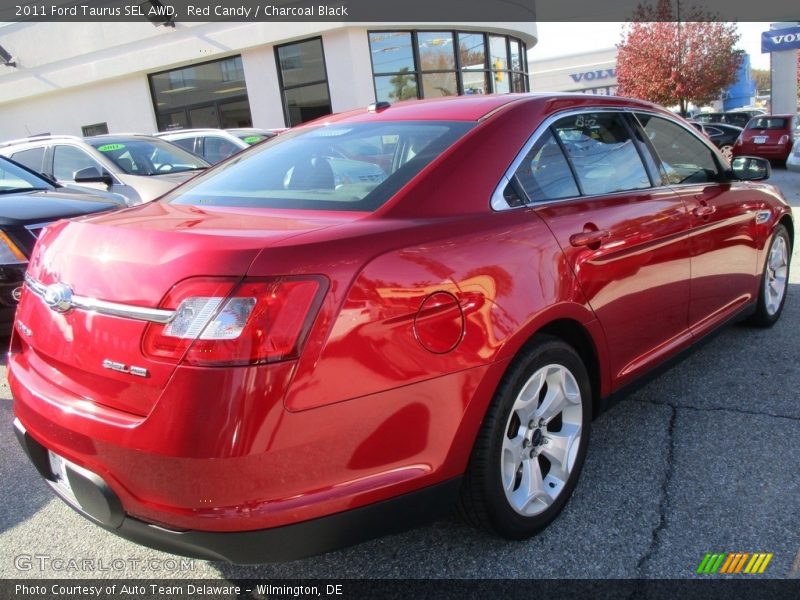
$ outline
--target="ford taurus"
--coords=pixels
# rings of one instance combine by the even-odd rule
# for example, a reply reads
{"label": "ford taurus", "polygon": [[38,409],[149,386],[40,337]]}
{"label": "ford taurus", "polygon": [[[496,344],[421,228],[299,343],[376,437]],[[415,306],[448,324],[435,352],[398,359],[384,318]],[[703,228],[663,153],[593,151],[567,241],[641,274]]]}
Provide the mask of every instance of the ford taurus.
{"label": "ford taurus", "polygon": [[540,531],[560,513],[575,487],[587,450],[592,419],[613,401],[724,324],[745,319],[758,326],[774,325],[784,306],[794,228],[789,208],[778,190],[763,182],[771,169],[764,159],[738,156],[730,165],[690,124],[653,104],[611,97],[513,94],[377,105],[313,122],[220,164],[153,203],[46,228],[31,258],[8,361],[17,435],[42,477],[71,507],[106,529],[139,543],[186,555],[245,563],[298,558],[401,529],[457,506],[468,521],[505,538],[522,539]]}

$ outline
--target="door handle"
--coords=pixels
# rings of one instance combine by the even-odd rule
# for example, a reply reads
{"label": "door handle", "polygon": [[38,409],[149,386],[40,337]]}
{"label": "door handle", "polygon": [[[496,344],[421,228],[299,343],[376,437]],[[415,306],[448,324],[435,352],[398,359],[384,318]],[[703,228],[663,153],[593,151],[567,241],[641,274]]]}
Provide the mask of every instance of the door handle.
{"label": "door handle", "polygon": [[599,247],[603,240],[610,237],[610,231],[602,229],[604,230],[584,231],[571,235],[569,239],[571,245],[576,247],[587,246],[591,246],[595,245]]}
{"label": "door handle", "polygon": [[693,209],[693,214],[698,217],[707,217],[714,213],[716,209],[714,206],[702,205]]}

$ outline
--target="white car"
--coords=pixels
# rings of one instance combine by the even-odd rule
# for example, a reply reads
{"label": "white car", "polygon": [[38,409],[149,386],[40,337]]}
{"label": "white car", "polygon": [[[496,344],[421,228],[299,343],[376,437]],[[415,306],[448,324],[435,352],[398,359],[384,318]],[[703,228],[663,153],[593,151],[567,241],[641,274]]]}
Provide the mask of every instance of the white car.
{"label": "white car", "polygon": [[215,164],[249,147],[249,144],[238,137],[224,130],[218,129],[184,129],[153,134],[202,157],[211,164]]}
{"label": "white car", "polygon": [[797,137],[794,142],[791,153],[787,159],[786,164],[787,169],[792,171],[796,171],[800,172],[800,137]]}
{"label": "white car", "polygon": [[65,135],[52,135],[48,134],[0,143],[0,155],[8,157],[36,172],[41,173],[63,185],[79,185],[119,194],[125,197],[128,205],[134,205],[153,200],[210,166],[204,159],[164,140],[140,134],[107,134],[84,138]]}

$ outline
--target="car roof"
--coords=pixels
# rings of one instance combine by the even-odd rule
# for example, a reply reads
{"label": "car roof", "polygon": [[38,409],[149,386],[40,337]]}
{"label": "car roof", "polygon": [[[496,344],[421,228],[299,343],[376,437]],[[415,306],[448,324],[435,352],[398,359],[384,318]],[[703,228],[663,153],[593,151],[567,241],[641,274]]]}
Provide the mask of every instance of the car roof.
{"label": "car roof", "polygon": [[615,96],[560,92],[561,93],[521,93],[456,96],[418,100],[407,100],[384,106],[377,105],[323,117],[301,125],[301,127],[312,124],[331,123],[343,120],[354,121],[436,120],[443,121],[479,121],[513,104],[522,102],[561,103],[568,109],[572,103],[576,106],[585,106],[587,102],[597,102],[598,106],[619,106],[635,108],[653,108],[657,106],[645,101]]}
{"label": "car roof", "polygon": [[147,141],[151,141],[160,139],[151,135],[132,133],[124,133],[120,134],[106,134],[82,138],[91,145],[95,142],[103,142],[128,141],[132,139],[139,139]]}
{"label": "car roof", "polygon": [[164,137],[169,135],[200,134],[212,134],[231,135],[226,130],[214,128],[195,128],[191,129],[177,129],[154,133],[153,136],[158,137]]}

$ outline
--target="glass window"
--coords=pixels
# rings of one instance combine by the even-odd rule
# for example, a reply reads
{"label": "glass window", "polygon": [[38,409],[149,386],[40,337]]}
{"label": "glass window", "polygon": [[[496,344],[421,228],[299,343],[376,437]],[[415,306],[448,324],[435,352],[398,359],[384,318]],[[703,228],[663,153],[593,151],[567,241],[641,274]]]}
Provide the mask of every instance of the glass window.
{"label": "glass window", "polygon": [[74,177],[75,173],[83,169],[93,167],[102,174],[104,170],[102,166],[88,154],[84,151],[73,146],[65,145],[57,145],[54,147],[53,164],[53,173],[56,179],[60,181],[74,181]]}
{"label": "glass window", "polygon": [[426,73],[422,74],[422,83],[423,97],[427,98],[449,96],[458,95],[455,71],[447,73]]}
{"label": "glass window", "polygon": [[655,149],[666,172],[667,179],[670,184],[714,182],[718,180],[718,168],[711,149],[686,129],[666,119],[647,114],[639,113],[637,115],[646,135]]}
{"label": "glass window", "polygon": [[467,95],[490,93],[491,89],[486,63],[485,39],[483,34],[475,34],[459,33],[458,37],[461,72],[461,82],[463,93]]}
{"label": "glass window", "polygon": [[197,138],[193,137],[178,139],[167,140],[172,143],[186,150],[191,152],[195,152],[195,146]]}
{"label": "glass window", "polygon": [[290,127],[331,113],[331,109],[327,83],[313,85],[285,90],[284,97]]}
{"label": "glass window", "polygon": [[747,129],[754,129],[777,130],[788,129],[787,119],[778,117],[770,117],[758,117],[751,120],[747,125]]}
{"label": "glass window", "polygon": [[620,115],[605,113],[581,113],[576,115],[562,118],[553,125],[553,130],[563,145],[575,171],[583,193],[589,195],[609,193],[650,187],[651,184],[643,163],[633,141],[630,137]]}
{"label": "glass window", "polygon": [[458,35],[460,64],[462,69],[467,70],[482,70],[486,68],[485,38],[483,34],[477,34],[459,33]]}
{"label": "glass window", "polygon": [[409,71],[415,70],[410,32],[375,32],[368,34],[374,74],[400,72],[404,70]]}
{"label": "glass window", "polygon": [[321,38],[316,38],[278,47],[276,49],[280,70],[280,78],[286,118],[290,127],[328,114],[332,112]]}
{"label": "glass window", "polygon": [[19,191],[26,191],[35,189],[42,190],[47,190],[52,189],[52,185],[47,181],[22,169],[5,159],[0,158],[0,193],[11,193]]}
{"label": "glass window", "polygon": [[157,120],[160,130],[181,127],[223,127],[220,118],[219,103],[223,101],[240,100],[246,106],[248,122],[250,115],[245,76],[241,56],[232,57],[150,75],[150,82]]}
{"label": "glass window", "polygon": [[277,48],[282,79],[284,87],[292,87],[327,80],[322,51],[322,42],[319,38],[283,46]]}
{"label": "glass window", "polygon": [[403,121],[379,122],[347,123],[299,129],[282,134],[271,141],[234,157],[222,166],[205,175],[201,175],[168,196],[167,201],[182,204],[197,205],[336,210],[372,211],[384,203],[421,170],[475,125],[467,122]]}
{"label": "glass window", "polygon": [[103,122],[104,123],[99,123],[90,125],[82,126],[82,136],[87,137],[97,135],[101,135],[109,133],[107,123]]}
{"label": "glass window", "polygon": [[420,69],[424,71],[439,70],[448,70],[453,71],[455,68],[455,59],[453,41],[453,34],[449,32],[426,32],[420,31],[417,35],[417,42],[420,61]]}
{"label": "glass window", "polygon": [[[524,91],[528,89],[527,65],[525,58],[526,47],[520,40],[499,35],[488,36],[482,32],[416,31],[382,31],[369,33],[369,39],[376,96],[377,101],[395,102],[401,100],[462,94],[469,95],[495,92]],[[511,43],[511,55],[507,48]]]}
{"label": "glass window", "polygon": [[39,172],[43,171],[43,160],[45,148],[43,146],[17,152],[11,155],[12,159],[34,171]]}
{"label": "glass window", "polygon": [[547,130],[536,142],[514,175],[530,199],[535,202],[545,200],[566,198],[579,195],[579,191],[573,175],[560,147],[550,130]]}
{"label": "glass window", "polygon": [[239,151],[240,147],[236,145],[229,140],[220,137],[212,136],[207,136],[204,140],[204,144],[203,155],[212,165],[231,156]]}
{"label": "glass window", "polygon": [[207,168],[207,164],[203,159],[180,148],[164,140],[148,138],[106,137],[88,140],[89,143],[126,173],[133,175],[154,175],[187,171]]}
{"label": "glass window", "polygon": [[389,76],[381,76],[375,77],[376,95],[377,101],[383,101],[392,102],[402,100],[417,98],[417,79],[415,74],[410,74],[406,72],[402,72],[395,75]]}
{"label": "glass window", "polygon": [[497,93],[506,93],[510,91],[510,80],[508,71],[509,63],[506,44],[507,38],[500,36],[489,36],[490,44],[490,66],[493,71],[494,81],[494,91]]}

